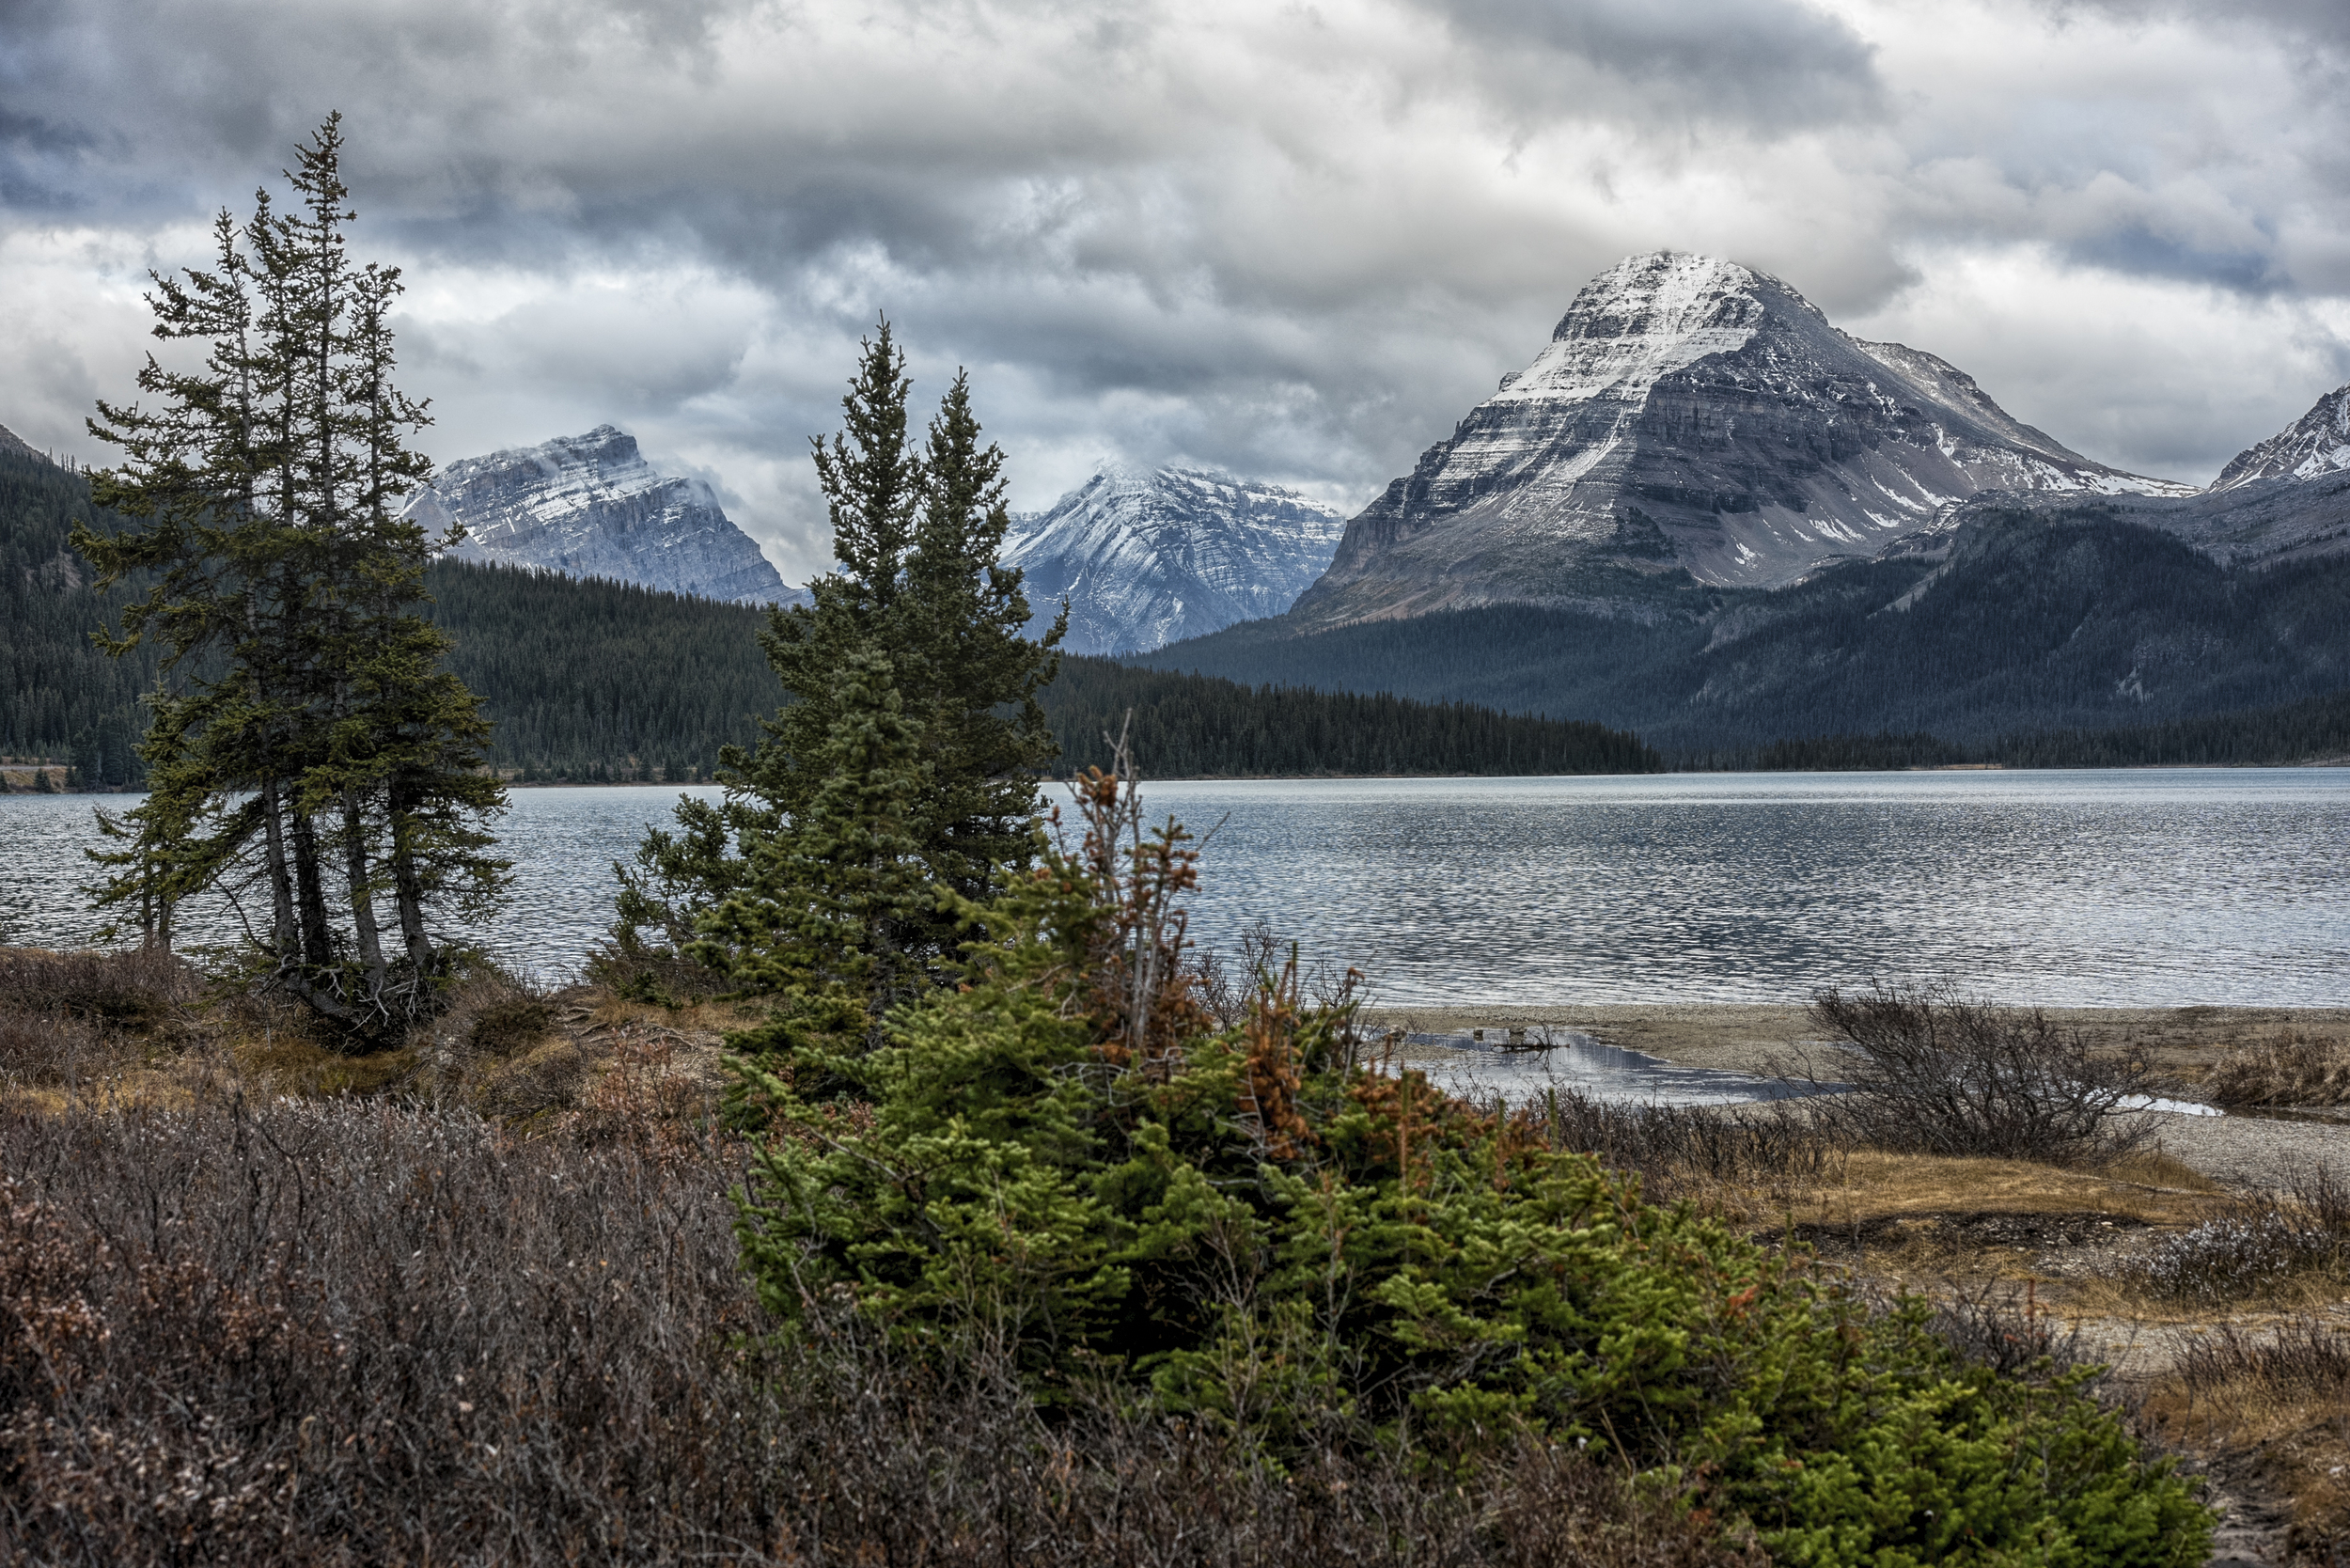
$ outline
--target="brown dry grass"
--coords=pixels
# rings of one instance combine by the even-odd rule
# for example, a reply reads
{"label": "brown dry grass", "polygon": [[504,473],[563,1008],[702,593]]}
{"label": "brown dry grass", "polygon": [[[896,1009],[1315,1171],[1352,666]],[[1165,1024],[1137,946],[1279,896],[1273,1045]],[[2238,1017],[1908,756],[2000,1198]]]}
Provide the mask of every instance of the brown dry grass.
{"label": "brown dry grass", "polygon": [[2350,1038],[2289,1027],[2232,1049],[2205,1073],[2199,1088],[2216,1103],[2222,1105],[2330,1106],[2350,1104]]}
{"label": "brown dry grass", "polygon": [[2153,1381],[2142,1402],[2146,1419],[2170,1440],[2232,1458],[2270,1490],[2289,1500],[2293,1522],[2287,1544],[2299,1560],[2331,1562],[2350,1544],[2350,1337],[2338,1301],[2331,1308],[2258,1323],[2218,1325],[2187,1344],[2173,1370]]}
{"label": "brown dry grass", "polygon": [[2018,1160],[1895,1153],[1863,1150],[1845,1153],[1831,1166],[1832,1179],[1806,1191],[1789,1212],[1796,1222],[1842,1225],[1925,1214],[2094,1214],[2153,1225],[2189,1225],[2207,1215],[2226,1194],[2217,1184],[2160,1151],[2138,1153],[2097,1171]]}

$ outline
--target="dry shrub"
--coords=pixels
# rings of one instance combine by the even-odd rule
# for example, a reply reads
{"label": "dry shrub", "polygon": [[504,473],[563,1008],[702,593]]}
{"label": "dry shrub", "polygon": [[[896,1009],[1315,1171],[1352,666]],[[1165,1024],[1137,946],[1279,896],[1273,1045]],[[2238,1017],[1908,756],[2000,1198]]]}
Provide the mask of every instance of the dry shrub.
{"label": "dry shrub", "polygon": [[201,980],[187,964],[158,949],[54,951],[35,949],[0,949],[0,1080],[21,1088],[75,1087],[122,1072],[157,1047],[170,1048],[185,1043],[188,1008],[201,994]]}
{"label": "dry shrub", "polygon": [[148,1027],[167,1018],[177,1007],[196,1000],[202,987],[192,967],[160,949],[131,949],[115,951],[0,948],[0,1002],[12,1011],[51,1014],[127,1027]]}
{"label": "dry shrub", "polygon": [[2350,1331],[2312,1314],[2300,1313],[2265,1331],[2245,1329],[2232,1323],[2221,1323],[2188,1344],[2176,1360],[2174,1372],[2180,1385],[2189,1392],[2207,1399],[2254,1388],[2273,1400],[2350,1400]]}
{"label": "dry shrub", "polygon": [[2314,1036],[2295,1028],[2280,1032],[2267,1040],[2233,1048],[2214,1066],[2201,1089],[2216,1104],[2228,1106],[2263,1105],[2319,1106],[2350,1104],[2350,1043],[2333,1036]]}
{"label": "dry shrub", "polygon": [[1597,1155],[1607,1167],[1639,1173],[1645,1192],[1666,1198],[1695,1186],[1730,1184],[1778,1189],[1792,1183],[1815,1183],[1826,1174],[1840,1151],[1825,1128],[1803,1107],[1782,1104],[1741,1108],[1647,1105],[1601,1099],[1574,1090],[1551,1089],[1519,1113],[1551,1147]]}
{"label": "dry shrub", "polygon": [[2304,1311],[2263,1330],[2220,1323],[2187,1345],[2147,1401],[2150,1411],[2179,1438],[2244,1456],[2267,1487],[2293,1498],[2293,1519],[2286,1540],[2288,1561],[2339,1563],[2350,1534],[2350,1331],[2323,1316]]}
{"label": "dry shrub", "polygon": [[2102,1364],[2104,1360],[2077,1325],[2060,1330],[2055,1314],[2038,1301],[2036,1282],[1986,1281],[1952,1288],[1937,1300],[1931,1326],[1963,1360],[2011,1377],[2060,1374],[2084,1365]]}
{"label": "dry shrub", "polygon": [[1573,1565],[1685,1568],[1764,1560],[1675,1497],[1637,1492],[1565,1450],[1531,1444],[1467,1486],[1408,1447],[1317,1448],[1278,1467],[1214,1430],[1082,1401],[1050,1415],[982,1360],[957,1372],[895,1361],[847,1318],[817,1322],[799,1349],[778,1345],[738,1268],[725,1164],[652,1158],[629,1144],[517,1139],[471,1116],[344,1100],[40,1117],[0,1114],[0,1560],[36,1561],[304,1563],[669,1561],[696,1558],[746,1564],[1267,1564]]}
{"label": "dry shrub", "polygon": [[2285,1189],[2264,1198],[2244,1200],[2179,1234],[2164,1237],[2123,1273],[2125,1285],[2161,1300],[2192,1305],[2228,1305],[2270,1295],[2295,1280],[2313,1277],[2338,1282],[2350,1278],[2350,1190],[2326,1167],[2296,1173]]}
{"label": "dry shrub", "polygon": [[14,1011],[0,1011],[0,1081],[20,1087],[76,1085],[113,1063],[116,1056],[102,1028],[83,1019]]}
{"label": "dry shrub", "polygon": [[1836,1037],[1848,1048],[1782,1074],[1815,1086],[1841,1081],[1850,1091],[1821,1100],[1815,1113],[1833,1121],[1850,1142],[1891,1151],[2028,1159],[2060,1165],[2099,1164],[2139,1149],[2154,1134],[2149,1119],[2131,1113],[2125,1102],[2149,1091],[2153,1071],[2142,1059],[2099,1054],[2080,1031],[2057,1028],[2041,1011],[2003,1009],[1960,997],[1946,986],[1917,988],[1873,984],[1866,993],[1848,996],[1832,986],[1816,994],[1810,1011],[1811,1026]]}

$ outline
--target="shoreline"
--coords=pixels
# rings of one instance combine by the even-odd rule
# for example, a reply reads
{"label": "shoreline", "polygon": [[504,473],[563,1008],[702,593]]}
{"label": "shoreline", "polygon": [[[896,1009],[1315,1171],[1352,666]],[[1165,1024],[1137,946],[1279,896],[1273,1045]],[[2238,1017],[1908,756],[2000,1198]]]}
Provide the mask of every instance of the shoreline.
{"label": "shoreline", "polygon": [[[1809,1026],[1807,1004],[1700,1003],[1560,1003],[1555,1005],[1378,1006],[1364,1009],[1363,1019],[1376,1027],[1438,1033],[1544,1027],[1585,1034],[1606,1044],[1641,1051],[1679,1066],[1756,1073],[1807,1046],[1826,1044],[1825,1038]],[[2102,1049],[2135,1047],[2158,1072],[2192,1074],[2232,1045],[2259,1041],[2287,1029],[2350,1035],[2350,1009],[2197,1005],[2173,1008],[2047,1008],[2040,1010],[2059,1027],[2079,1029]]]}

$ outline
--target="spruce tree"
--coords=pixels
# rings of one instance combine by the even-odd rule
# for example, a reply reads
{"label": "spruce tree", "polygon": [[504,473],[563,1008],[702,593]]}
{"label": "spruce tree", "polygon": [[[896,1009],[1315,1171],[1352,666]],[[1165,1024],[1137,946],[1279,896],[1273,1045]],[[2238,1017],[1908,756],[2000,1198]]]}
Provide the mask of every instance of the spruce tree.
{"label": "spruce tree", "polygon": [[755,864],[795,832],[833,780],[840,725],[865,722],[842,705],[859,686],[840,677],[877,656],[886,661],[923,761],[924,799],[916,819],[916,855],[932,894],[895,905],[885,923],[858,936],[885,947],[900,976],[939,981],[958,939],[952,917],[938,911],[936,888],[979,898],[1031,854],[1038,773],[1058,751],[1036,695],[1054,676],[1065,617],[1035,641],[1024,635],[1030,613],[1019,572],[995,559],[1008,526],[1000,447],[982,444],[965,377],[958,375],[919,447],[911,435],[904,358],[885,319],[869,340],[844,402],[844,429],[813,450],[840,569],[809,584],[810,604],[776,610],[760,642],[789,696],[755,750],[722,752],[723,803],[680,801],[676,832],[654,830],[620,875],[618,936],[624,952],[664,943],[756,987],[770,983],[728,935],[742,929],[730,917],[710,926],[713,911],[758,895]]}
{"label": "spruce tree", "polygon": [[[505,870],[482,823],[504,805],[502,788],[480,769],[488,730],[478,698],[438,666],[447,641],[419,614],[430,541],[400,506],[431,467],[405,441],[429,417],[392,384],[395,359],[386,313],[401,290],[399,271],[349,260],[339,116],[299,150],[292,210],[280,213],[264,190],[245,224],[219,215],[215,271],[155,277],[156,335],[208,344],[202,370],[167,372],[150,356],[138,383],[155,405],[101,403],[91,433],[123,450],[120,466],[93,476],[93,498],[127,520],[121,528],[75,536],[107,585],[143,572],[151,586],[125,608],[114,651],[158,641],[169,679],[153,697],[144,756],[153,793],[106,828],[101,902],[136,908],[149,939],[168,941],[170,907],[198,890],[230,895],[268,961],[267,983],[302,999],[361,1043],[382,1038],[428,1007],[446,964],[428,923],[434,908],[479,906],[496,896]],[[400,957],[391,957],[378,902],[390,904]]]}

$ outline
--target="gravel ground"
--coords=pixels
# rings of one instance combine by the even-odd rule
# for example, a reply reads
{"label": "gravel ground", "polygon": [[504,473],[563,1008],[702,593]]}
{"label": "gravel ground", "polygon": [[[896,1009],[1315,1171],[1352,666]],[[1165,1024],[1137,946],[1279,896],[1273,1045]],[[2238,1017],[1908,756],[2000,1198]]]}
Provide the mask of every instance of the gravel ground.
{"label": "gravel ground", "polygon": [[2288,1185],[2295,1175],[2320,1164],[2331,1165],[2342,1175],[2350,1177],[2350,1127],[2339,1122],[2239,1115],[2215,1117],[2156,1113],[2159,1141],[2168,1152],[2224,1185],[2245,1191],[2273,1190]]}

